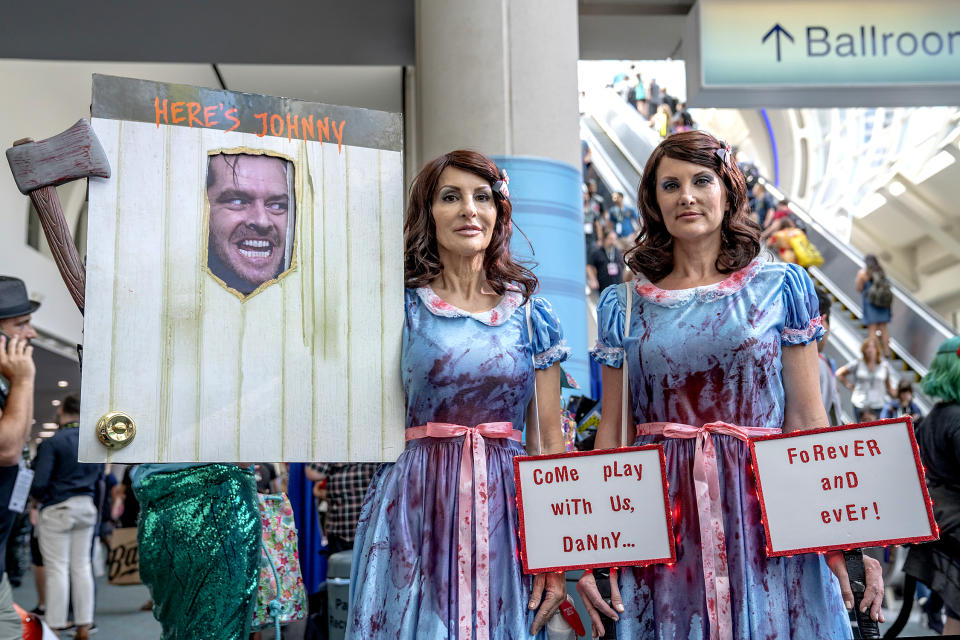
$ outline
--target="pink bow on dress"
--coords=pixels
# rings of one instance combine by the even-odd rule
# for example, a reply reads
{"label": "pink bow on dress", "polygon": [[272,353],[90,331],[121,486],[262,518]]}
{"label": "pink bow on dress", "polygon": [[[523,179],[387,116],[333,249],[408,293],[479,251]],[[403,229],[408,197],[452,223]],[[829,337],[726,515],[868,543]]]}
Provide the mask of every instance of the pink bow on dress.
{"label": "pink bow on dress", "polygon": [[702,562],[708,613],[710,620],[710,640],[732,640],[733,636],[727,553],[720,498],[719,474],[716,453],[712,434],[727,435],[745,441],[752,437],[779,433],[781,429],[737,426],[722,422],[707,423],[700,427],[675,423],[657,422],[640,424],[637,428],[638,435],[662,435],[667,438],[682,439],[696,438],[693,471],[702,548]]}
{"label": "pink bow on dress", "polygon": [[[472,549],[472,533],[476,535],[476,629],[478,638],[489,638],[489,536],[487,470],[484,438],[508,438],[518,441],[522,441],[522,432],[514,430],[511,422],[492,422],[469,427],[444,423],[428,423],[424,426],[406,429],[406,441],[427,437],[442,438],[465,436],[461,461],[458,506],[458,595],[459,637],[463,640],[472,640],[473,618]],[[474,506],[477,514],[477,522],[473,522]]]}

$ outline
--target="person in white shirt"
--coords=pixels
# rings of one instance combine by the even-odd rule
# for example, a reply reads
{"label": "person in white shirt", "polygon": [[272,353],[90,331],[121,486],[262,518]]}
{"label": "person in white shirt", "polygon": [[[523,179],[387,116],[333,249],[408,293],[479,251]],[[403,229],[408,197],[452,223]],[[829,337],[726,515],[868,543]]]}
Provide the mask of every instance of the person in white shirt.
{"label": "person in white shirt", "polygon": [[[882,357],[880,343],[876,336],[871,335],[863,341],[861,348],[861,358],[854,360],[837,370],[837,377],[844,386],[853,391],[852,400],[856,419],[859,423],[864,420],[864,413],[872,415],[874,420],[879,416],[888,399],[896,396],[894,375],[888,361]],[[853,381],[849,380],[849,375],[853,373]]]}

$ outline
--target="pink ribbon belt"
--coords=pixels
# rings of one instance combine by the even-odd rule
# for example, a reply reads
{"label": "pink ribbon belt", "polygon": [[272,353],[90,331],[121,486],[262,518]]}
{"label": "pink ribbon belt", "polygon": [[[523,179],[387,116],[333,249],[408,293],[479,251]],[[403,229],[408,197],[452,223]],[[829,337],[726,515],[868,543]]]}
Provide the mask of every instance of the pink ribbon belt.
{"label": "pink ribbon belt", "polygon": [[702,562],[711,640],[731,640],[733,636],[727,553],[721,507],[718,464],[712,434],[731,436],[743,441],[753,437],[778,433],[781,429],[737,426],[722,422],[707,423],[700,427],[674,423],[656,422],[640,424],[637,428],[637,435],[662,435],[667,438],[682,439],[696,438],[693,472],[702,548]]}
{"label": "pink ribbon belt", "polygon": [[[511,422],[492,422],[469,427],[444,423],[428,423],[424,426],[406,429],[406,441],[428,437],[441,438],[464,436],[463,451],[461,460],[458,502],[458,594],[459,636],[461,640],[471,640],[473,636],[473,607],[472,598],[475,591],[476,597],[476,629],[478,638],[489,638],[489,539],[487,469],[484,438],[508,438],[522,442],[522,431],[514,430]],[[472,559],[475,555],[476,561],[476,577],[477,585],[474,591],[472,581]],[[476,553],[473,554],[472,533],[476,536]],[[472,521],[474,508],[476,512],[476,522]]]}

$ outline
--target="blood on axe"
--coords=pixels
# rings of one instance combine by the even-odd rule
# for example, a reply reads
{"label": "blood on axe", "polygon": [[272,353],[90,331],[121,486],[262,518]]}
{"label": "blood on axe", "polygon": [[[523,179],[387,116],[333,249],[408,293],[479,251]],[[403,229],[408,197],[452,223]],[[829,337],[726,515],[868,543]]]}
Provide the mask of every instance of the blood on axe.
{"label": "blood on axe", "polygon": [[11,170],[19,190],[30,198],[39,216],[46,238],[62,277],[74,301],[82,314],[84,310],[85,270],[65,219],[55,187],[73,180],[92,177],[110,178],[110,167],[107,158],[88,120],[82,119],[65,131],[45,140],[37,141],[27,138],[15,141],[6,153]]}

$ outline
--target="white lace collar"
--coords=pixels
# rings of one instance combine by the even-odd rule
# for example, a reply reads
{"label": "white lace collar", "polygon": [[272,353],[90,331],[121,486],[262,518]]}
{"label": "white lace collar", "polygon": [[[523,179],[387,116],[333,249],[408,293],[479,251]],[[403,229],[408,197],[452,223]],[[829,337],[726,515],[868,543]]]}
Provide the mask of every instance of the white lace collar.
{"label": "white lace collar", "polygon": [[428,285],[415,290],[429,311],[435,315],[445,317],[470,317],[489,326],[501,326],[523,302],[523,295],[518,291],[507,291],[501,301],[496,307],[487,311],[473,313],[463,310],[448,303],[441,298]]}
{"label": "white lace collar", "polygon": [[761,254],[743,268],[733,273],[720,282],[699,287],[673,290],[661,289],[644,277],[640,277],[635,281],[634,288],[636,294],[645,300],[666,307],[676,307],[686,304],[695,297],[702,302],[710,302],[717,299],[741,291],[759,272],[767,259]]}

